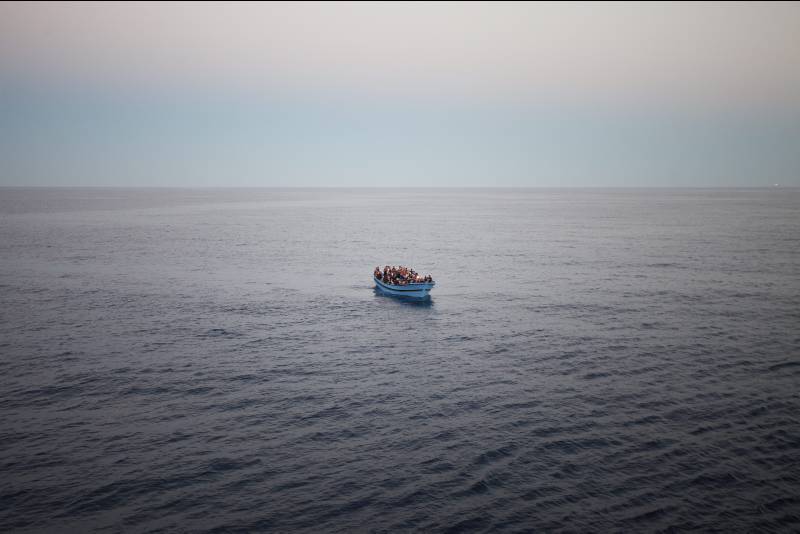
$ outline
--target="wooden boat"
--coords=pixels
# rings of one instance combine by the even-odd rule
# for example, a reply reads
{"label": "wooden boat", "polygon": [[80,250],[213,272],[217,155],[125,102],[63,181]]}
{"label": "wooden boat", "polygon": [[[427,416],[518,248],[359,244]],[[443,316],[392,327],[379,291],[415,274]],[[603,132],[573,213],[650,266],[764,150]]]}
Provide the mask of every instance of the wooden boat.
{"label": "wooden boat", "polygon": [[421,298],[429,297],[430,290],[435,286],[435,282],[414,283],[410,283],[406,285],[398,285],[386,283],[374,276],[373,277],[377,288],[384,293],[389,295],[402,297]]}

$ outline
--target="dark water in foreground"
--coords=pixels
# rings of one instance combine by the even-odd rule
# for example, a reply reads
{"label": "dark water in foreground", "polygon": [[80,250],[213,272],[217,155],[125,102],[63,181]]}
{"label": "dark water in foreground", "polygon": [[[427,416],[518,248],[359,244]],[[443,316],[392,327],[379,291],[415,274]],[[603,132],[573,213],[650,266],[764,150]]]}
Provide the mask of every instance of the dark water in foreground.
{"label": "dark water in foreground", "polygon": [[[386,531],[655,530],[659,529],[798,530],[800,518],[800,190],[691,190],[371,191],[0,189],[0,531]],[[370,272],[377,263],[410,264],[439,282],[429,303],[413,304],[374,294]]]}

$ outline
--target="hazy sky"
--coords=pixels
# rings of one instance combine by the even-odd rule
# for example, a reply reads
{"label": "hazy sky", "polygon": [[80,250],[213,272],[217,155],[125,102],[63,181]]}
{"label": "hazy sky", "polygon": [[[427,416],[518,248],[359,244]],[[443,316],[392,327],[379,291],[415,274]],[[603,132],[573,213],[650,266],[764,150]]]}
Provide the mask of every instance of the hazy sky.
{"label": "hazy sky", "polygon": [[371,3],[170,4],[20,3],[0,3],[0,185],[244,185],[285,186],[432,185],[499,186],[800,185],[800,3],[668,4]]}

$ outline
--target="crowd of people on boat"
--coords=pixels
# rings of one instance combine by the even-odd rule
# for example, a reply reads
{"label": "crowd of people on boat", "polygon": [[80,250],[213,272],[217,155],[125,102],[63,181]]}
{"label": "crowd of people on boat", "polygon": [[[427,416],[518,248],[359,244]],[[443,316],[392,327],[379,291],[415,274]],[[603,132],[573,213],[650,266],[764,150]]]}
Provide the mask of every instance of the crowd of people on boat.
{"label": "crowd of people on boat", "polygon": [[379,267],[376,267],[374,273],[375,278],[382,281],[387,284],[400,285],[405,285],[419,283],[428,283],[433,282],[432,275],[422,276],[410,268],[402,266],[398,267],[390,266],[385,266],[382,271]]}

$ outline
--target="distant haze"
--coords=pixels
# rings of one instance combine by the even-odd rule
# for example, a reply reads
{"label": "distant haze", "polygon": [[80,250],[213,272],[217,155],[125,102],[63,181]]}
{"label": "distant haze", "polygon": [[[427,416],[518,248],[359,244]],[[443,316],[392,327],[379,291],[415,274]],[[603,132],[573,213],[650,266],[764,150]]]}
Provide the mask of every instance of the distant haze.
{"label": "distant haze", "polygon": [[0,4],[0,185],[351,186],[729,186],[800,185],[800,3],[627,4],[579,3],[218,3],[11,3]]}

